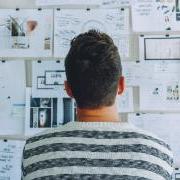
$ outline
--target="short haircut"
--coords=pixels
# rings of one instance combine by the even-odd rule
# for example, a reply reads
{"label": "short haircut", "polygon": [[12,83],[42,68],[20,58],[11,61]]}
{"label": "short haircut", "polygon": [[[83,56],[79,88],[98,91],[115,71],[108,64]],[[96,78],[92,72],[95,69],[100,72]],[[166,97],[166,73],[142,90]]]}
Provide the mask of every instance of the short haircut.
{"label": "short haircut", "polygon": [[122,74],[122,69],[119,52],[111,37],[104,33],[95,30],[91,30],[87,32],[79,35],[72,40],[70,49],[65,59],[65,65],[67,80],[68,83],[71,88],[74,97],[79,108],[89,108],[91,109],[96,108],[100,108],[106,106],[110,106],[114,104],[117,92],[118,84],[119,79]]}

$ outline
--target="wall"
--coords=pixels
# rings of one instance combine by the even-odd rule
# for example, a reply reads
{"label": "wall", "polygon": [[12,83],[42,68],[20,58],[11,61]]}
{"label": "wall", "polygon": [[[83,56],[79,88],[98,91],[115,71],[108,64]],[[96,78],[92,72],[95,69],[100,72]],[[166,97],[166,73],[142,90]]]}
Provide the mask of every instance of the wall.
{"label": "wall", "polygon": [[[35,4],[35,0],[9,0],[3,1],[5,0],[0,0],[0,8],[6,8],[4,9],[13,8],[38,8]],[[123,61],[134,61],[138,60],[138,35],[133,34],[132,33],[130,37],[132,44],[131,42],[130,51],[131,57],[128,59],[123,59]],[[35,58],[32,59],[30,58],[24,60],[26,60],[26,65],[25,63],[26,69],[26,85],[27,87],[31,87],[32,81],[31,75],[32,71],[32,65],[31,60],[34,60]],[[138,88],[134,88],[134,93],[133,91],[134,97],[135,110],[138,111]],[[16,137],[8,136],[1,136],[0,138],[20,139],[24,139],[26,137],[20,136]],[[127,119],[127,114],[121,114],[121,119],[122,121],[126,121]],[[52,59],[54,58],[49,58]]]}
{"label": "wall", "polygon": [[[0,0],[0,8],[37,8],[35,4],[35,0],[9,0],[3,1],[5,0]],[[139,49],[138,44],[138,36],[142,33],[136,33],[138,34],[132,33],[131,32],[130,39],[131,42],[130,47],[130,58],[126,59],[122,59],[122,61],[135,61],[139,60],[138,57],[139,52],[138,54]],[[33,60],[36,58],[30,59],[32,58],[28,58],[27,60],[26,58],[26,83],[27,87],[31,87],[32,81],[31,74],[32,76],[32,65],[31,60]],[[133,88],[134,102],[135,112],[138,112],[139,110],[139,88],[135,88],[135,87]],[[120,115],[122,120],[125,121],[127,120],[127,114],[122,114]],[[130,19],[130,24],[132,24],[131,21]],[[154,33],[150,33],[148,34],[153,34]],[[52,58],[47,58],[50,59],[54,59]],[[149,33],[145,33],[147,34]],[[19,138],[18,136],[17,138]]]}
{"label": "wall", "polygon": [[35,0],[7,0],[3,1],[5,0],[0,0],[0,8],[36,8],[35,4]]}

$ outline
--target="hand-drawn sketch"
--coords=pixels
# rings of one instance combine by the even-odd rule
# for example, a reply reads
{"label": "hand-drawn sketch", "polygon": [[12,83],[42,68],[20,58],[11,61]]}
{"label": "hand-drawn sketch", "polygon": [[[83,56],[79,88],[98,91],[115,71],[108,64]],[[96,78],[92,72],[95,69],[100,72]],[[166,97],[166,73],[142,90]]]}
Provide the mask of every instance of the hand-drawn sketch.
{"label": "hand-drawn sketch", "polygon": [[102,0],[102,7],[109,8],[115,8],[119,7],[130,6],[130,0]]}
{"label": "hand-drawn sketch", "polygon": [[65,71],[64,62],[63,60],[59,61],[51,60],[49,61],[33,61],[32,70],[32,96],[35,97],[49,97],[53,98],[62,97],[67,97],[67,95],[64,89],[64,82],[66,79]]}
{"label": "hand-drawn sketch", "polygon": [[180,60],[180,50],[179,52],[180,46],[180,36],[176,35],[170,35],[166,36],[162,35],[147,35],[143,36],[140,36],[139,39],[139,47],[140,59],[141,61],[162,60]]}
{"label": "hand-drawn sketch", "polygon": [[145,1],[139,0],[134,0],[132,4],[132,14],[133,30],[137,32],[147,32],[170,31],[170,30],[174,31],[178,31],[180,30],[179,21],[179,1],[177,0],[160,1],[154,0]]}
{"label": "hand-drawn sketch", "polygon": [[71,40],[80,33],[85,32],[91,29],[100,30],[98,31],[104,32],[108,34],[112,37],[120,52],[122,57],[129,57],[129,43],[128,39],[129,29],[129,12],[128,8],[123,8],[125,9],[107,9],[95,10],[97,9],[85,10],[81,9],[81,10],[77,9],[65,10],[65,9],[60,11],[56,10],[55,12],[54,47],[54,56],[57,57],[65,57],[70,47]]}
{"label": "hand-drawn sketch", "polygon": [[152,111],[178,111],[180,107],[180,84],[177,80],[177,82],[164,82],[163,80],[160,82],[151,82],[141,85],[140,90],[140,110],[144,111],[148,110]]}
{"label": "hand-drawn sketch", "polygon": [[90,29],[97,29],[97,30],[106,32],[107,30],[105,24],[100,21],[96,20],[90,20],[86,22],[82,25],[82,29],[81,32],[85,32],[89,30]]}

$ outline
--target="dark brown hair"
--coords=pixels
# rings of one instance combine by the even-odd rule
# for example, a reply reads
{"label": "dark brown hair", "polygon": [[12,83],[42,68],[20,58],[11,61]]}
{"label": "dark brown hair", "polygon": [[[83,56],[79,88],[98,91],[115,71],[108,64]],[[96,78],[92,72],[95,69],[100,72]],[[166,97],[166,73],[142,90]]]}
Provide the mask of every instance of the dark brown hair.
{"label": "dark brown hair", "polygon": [[65,65],[67,80],[72,90],[73,95],[79,108],[96,108],[106,106],[110,106],[114,104],[115,98],[117,91],[119,77],[122,75],[122,70],[120,58],[118,50],[113,41],[107,34],[95,30],[91,30],[87,32],[79,35],[73,39],[71,43],[71,47],[65,59]]}

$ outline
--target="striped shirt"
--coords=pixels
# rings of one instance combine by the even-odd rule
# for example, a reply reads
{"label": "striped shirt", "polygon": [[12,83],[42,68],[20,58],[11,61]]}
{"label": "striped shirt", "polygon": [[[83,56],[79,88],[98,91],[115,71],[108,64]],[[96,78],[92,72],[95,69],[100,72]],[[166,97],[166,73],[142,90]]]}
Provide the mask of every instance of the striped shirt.
{"label": "striped shirt", "polygon": [[170,180],[173,172],[173,157],[169,146],[162,140],[127,123],[88,122],[71,122],[64,126],[44,132],[28,139],[23,152],[22,173],[22,179],[27,180]]}

